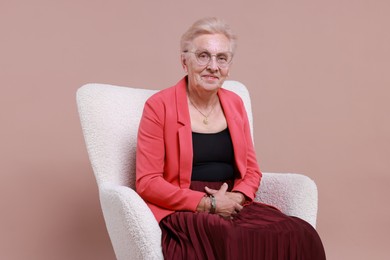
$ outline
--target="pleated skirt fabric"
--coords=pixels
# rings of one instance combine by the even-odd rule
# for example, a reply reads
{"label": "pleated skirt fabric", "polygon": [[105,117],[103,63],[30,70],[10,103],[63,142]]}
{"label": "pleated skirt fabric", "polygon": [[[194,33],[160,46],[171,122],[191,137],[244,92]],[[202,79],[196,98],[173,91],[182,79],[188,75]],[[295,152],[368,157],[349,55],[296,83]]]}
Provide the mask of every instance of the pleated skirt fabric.
{"label": "pleated skirt fabric", "polygon": [[[267,260],[321,260],[326,259],[323,245],[319,236],[314,228],[308,223],[296,217],[287,216],[277,209],[268,205],[254,202],[244,207],[233,219],[225,219],[216,214],[198,213],[183,211],[176,212],[163,219],[160,223],[162,231],[162,243],[164,258],[168,260],[181,259],[202,259],[250,260],[254,259]],[[190,188],[204,191],[204,185],[218,190],[222,183],[193,182]]]}

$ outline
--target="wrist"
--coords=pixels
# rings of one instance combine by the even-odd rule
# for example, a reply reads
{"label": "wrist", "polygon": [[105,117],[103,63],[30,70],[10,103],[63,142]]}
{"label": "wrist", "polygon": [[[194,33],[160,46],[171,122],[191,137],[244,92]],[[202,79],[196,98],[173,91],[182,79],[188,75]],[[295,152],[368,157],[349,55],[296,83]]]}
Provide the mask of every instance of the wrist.
{"label": "wrist", "polygon": [[246,196],[242,193],[238,191],[233,191],[233,194],[234,192],[237,196],[239,204],[242,205],[244,204],[246,200]]}
{"label": "wrist", "polygon": [[201,199],[199,202],[199,203],[196,210],[198,212],[208,212],[210,208],[210,202],[208,197],[206,193]]}

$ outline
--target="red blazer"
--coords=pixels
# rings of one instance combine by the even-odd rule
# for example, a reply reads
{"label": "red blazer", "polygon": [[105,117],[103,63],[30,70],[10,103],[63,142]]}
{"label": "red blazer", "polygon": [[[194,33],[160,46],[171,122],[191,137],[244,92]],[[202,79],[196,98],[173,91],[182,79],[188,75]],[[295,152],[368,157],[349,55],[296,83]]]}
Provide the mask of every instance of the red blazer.
{"label": "red blazer", "polygon": [[[189,189],[191,180],[193,154],[192,147],[192,133],[186,93],[186,77],[172,87],[162,90],[155,94],[147,100],[139,126],[136,160],[136,191],[147,203],[158,222],[166,216],[176,211],[195,211],[199,202],[205,193]],[[251,201],[254,197],[259,186],[262,174],[259,169],[251,137],[249,124],[245,108],[240,97],[233,92],[223,89],[218,89],[218,95],[223,108],[232,140],[234,151],[235,162],[240,175],[235,181],[233,191],[243,192]]]}

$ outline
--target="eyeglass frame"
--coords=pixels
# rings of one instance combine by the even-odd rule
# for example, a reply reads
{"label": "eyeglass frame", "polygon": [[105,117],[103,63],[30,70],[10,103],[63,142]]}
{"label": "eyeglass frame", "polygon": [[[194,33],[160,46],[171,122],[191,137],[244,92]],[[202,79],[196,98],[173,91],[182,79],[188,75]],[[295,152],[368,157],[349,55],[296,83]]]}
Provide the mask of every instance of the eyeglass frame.
{"label": "eyeglass frame", "polygon": [[[204,66],[209,65],[212,60],[213,55],[216,59],[216,64],[217,64],[219,68],[223,69],[229,67],[233,59],[233,53],[229,51],[227,52],[222,52],[215,54],[211,54],[209,51],[205,50],[190,51],[186,50],[187,51],[183,51],[183,53],[190,53],[195,54],[195,59],[200,66]],[[230,61],[225,64],[227,65],[221,65],[218,61],[217,56],[222,54],[226,54],[227,53],[231,55],[231,57]],[[196,55],[201,53],[206,53],[208,54],[210,58],[208,62],[204,64],[202,64],[198,59],[198,55]]]}

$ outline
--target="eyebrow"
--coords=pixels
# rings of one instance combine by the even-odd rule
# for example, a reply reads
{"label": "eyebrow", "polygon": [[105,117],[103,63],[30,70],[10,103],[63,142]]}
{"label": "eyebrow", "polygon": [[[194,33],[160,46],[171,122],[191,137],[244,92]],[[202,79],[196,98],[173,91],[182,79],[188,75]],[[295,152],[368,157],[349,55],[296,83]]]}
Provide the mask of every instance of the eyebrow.
{"label": "eyebrow", "polygon": [[[213,53],[206,49],[196,49],[196,52],[207,52],[211,54]],[[218,54],[233,53],[231,51],[224,51],[220,52],[215,53]]]}

